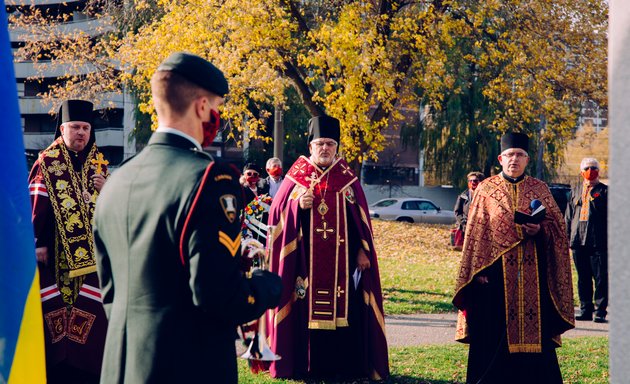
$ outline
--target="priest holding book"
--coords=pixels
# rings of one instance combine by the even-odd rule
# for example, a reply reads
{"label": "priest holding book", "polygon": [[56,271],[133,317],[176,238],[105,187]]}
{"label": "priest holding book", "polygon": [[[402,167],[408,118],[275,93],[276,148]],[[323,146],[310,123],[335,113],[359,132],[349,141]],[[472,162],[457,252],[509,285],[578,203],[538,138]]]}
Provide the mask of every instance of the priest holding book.
{"label": "priest holding book", "polygon": [[467,383],[563,383],[555,349],[561,345],[560,335],[574,326],[572,280],[567,238],[563,217],[546,184],[525,174],[529,159],[528,136],[522,133],[506,133],[501,138],[501,154],[497,157],[503,169],[500,174],[489,178],[479,185],[469,212],[461,263],[453,303],[460,310],[456,340],[470,344],[467,375]]}

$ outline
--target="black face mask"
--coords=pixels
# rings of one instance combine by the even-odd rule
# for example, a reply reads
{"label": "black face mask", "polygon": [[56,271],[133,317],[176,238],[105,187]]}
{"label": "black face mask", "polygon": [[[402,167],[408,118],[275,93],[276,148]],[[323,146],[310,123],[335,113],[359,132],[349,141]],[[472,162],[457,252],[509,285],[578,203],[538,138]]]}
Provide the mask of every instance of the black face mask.
{"label": "black face mask", "polygon": [[211,145],[218,133],[220,125],[220,116],[218,112],[211,108],[210,115],[210,122],[202,122],[203,132],[204,137],[202,144],[201,142],[202,147],[207,147]]}

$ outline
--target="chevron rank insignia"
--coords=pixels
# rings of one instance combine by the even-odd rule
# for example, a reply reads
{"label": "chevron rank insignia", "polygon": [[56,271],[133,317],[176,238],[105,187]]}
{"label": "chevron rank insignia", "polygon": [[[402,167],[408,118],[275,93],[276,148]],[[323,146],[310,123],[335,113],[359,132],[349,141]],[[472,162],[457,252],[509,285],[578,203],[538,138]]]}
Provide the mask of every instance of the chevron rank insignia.
{"label": "chevron rank insignia", "polygon": [[236,197],[233,195],[222,195],[219,199],[222,208],[226,217],[231,224],[235,221],[237,215],[236,208]]}
{"label": "chevron rank insignia", "polygon": [[229,235],[222,231],[219,231],[219,242],[224,246],[225,246],[232,256],[232,257],[236,257],[235,256],[240,247],[241,240],[241,236],[239,232],[239,235],[235,238],[237,239],[232,240]]}

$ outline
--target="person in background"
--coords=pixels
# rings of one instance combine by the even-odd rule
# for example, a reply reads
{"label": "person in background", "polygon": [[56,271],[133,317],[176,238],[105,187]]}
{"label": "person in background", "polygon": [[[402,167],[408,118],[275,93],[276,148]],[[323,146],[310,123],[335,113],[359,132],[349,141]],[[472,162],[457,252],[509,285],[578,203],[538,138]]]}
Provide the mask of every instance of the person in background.
{"label": "person in background", "polygon": [[454,210],[458,227],[461,231],[465,233],[469,207],[473,197],[473,193],[481,181],[483,181],[485,177],[483,173],[475,171],[467,174],[467,181],[468,189],[464,191],[457,197]]}
{"label": "person in background", "polygon": [[[469,210],[467,229],[453,303],[459,310],[456,337],[458,341],[470,343],[466,383],[526,384],[535,383],[561,384],[562,377],[555,349],[561,345],[561,334],[574,327],[573,291],[570,260],[564,220],[547,185],[542,181],[524,174],[529,161],[529,138],[524,133],[506,133],[501,138],[501,153],[498,157],[503,172],[485,180],[476,190]],[[539,223],[524,221],[522,225],[515,222],[516,211],[529,215],[539,203],[546,208],[544,218]]]}
{"label": "person in background", "polygon": [[269,192],[269,187],[264,184],[260,177],[260,170],[255,164],[251,163],[247,163],[244,168],[241,176],[239,180],[243,188],[245,200],[244,201],[244,207],[248,204],[253,200],[260,195],[265,194]]}
{"label": "person in background", "polygon": [[233,167],[216,161],[201,149],[211,143],[220,128],[219,108],[228,90],[228,83],[221,71],[205,59],[189,53],[175,52],[163,61],[151,78],[151,88],[159,126],[141,152],[123,164],[112,176],[103,190],[96,208],[94,233],[97,251],[98,273],[103,289],[103,302],[109,321],[101,383],[237,383],[235,336],[237,326],[257,318],[267,309],[275,306],[280,298],[281,283],[278,276],[260,269],[246,275],[240,269],[242,190],[238,182],[239,172]]}
{"label": "person in background", "polygon": [[570,199],[565,212],[565,218],[570,247],[573,252],[573,258],[578,276],[578,294],[580,301],[580,312],[575,318],[580,321],[594,321],[600,323],[606,322],[608,299],[608,280],[607,223],[607,213],[608,207],[607,200],[608,186],[599,180],[599,162],[594,158],[584,158],[580,165],[582,181],[571,191]]}
{"label": "person in background", "polygon": [[29,186],[33,211],[32,218],[34,229],[44,320],[47,372],[48,383],[98,383],[101,367],[107,327],[107,319],[101,303],[101,292],[96,269],[92,223],[96,201],[108,175],[107,164],[95,143],[95,135],[93,127],[93,103],[81,100],[66,100],[60,107],[57,118],[57,129],[53,143],[40,154],[29,175]]}
{"label": "person in background", "polygon": [[269,195],[273,198],[277,192],[283,180],[282,163],[280,159],[276,157],[272,157],[266,161],[266,170],[269,176],[262,180],[264,182],[263,186],[268,189]]}

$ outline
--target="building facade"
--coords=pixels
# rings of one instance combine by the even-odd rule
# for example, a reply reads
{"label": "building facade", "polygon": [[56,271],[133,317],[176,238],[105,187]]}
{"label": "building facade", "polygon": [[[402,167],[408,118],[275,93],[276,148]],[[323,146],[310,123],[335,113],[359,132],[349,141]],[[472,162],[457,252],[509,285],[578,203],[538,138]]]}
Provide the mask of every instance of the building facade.
{"label": "building facade", "polygon": [[[47,53],[43,52],[44,58],[36,63],[31,61],[16,61],[14,65],[18,92],[20,110],[26,151],[32,157],[51,143],[56,129],[56,115],[50,114],[53,104],[59,105],[61,101],[53,102],[42,99],[39,95],[48,91],[50,87],[59,83],[59,78],[66,75],[84,75],[98,70],[93,66],[87,65],[79,67],[60,64],[51,65],[50,57],[46,57]],[[136,147],[132,134],[135,124],[135,101],[125,90],[118,92],[103,93],[95,104],[95,118],[93,127],[95,131],[97,145],[114,168],[128,157],[136,153]],[[8,15],[23,12],[40,12],[52,20],[60,20],[51,26],[59,33],[68,34],[83,32],[95,38],[108,30],[107,20],[91,17],[84,10],[87,1],[35,0],[7,0],[5,4]],[[44,38],[18,26],[10,25],[11,46],[14,52],[32,39]]]}

